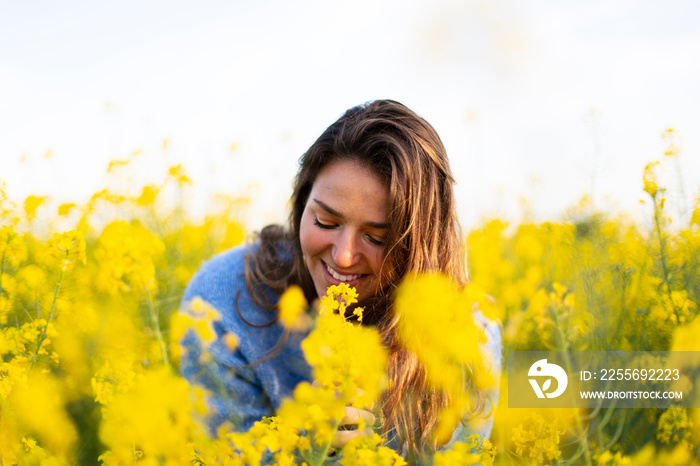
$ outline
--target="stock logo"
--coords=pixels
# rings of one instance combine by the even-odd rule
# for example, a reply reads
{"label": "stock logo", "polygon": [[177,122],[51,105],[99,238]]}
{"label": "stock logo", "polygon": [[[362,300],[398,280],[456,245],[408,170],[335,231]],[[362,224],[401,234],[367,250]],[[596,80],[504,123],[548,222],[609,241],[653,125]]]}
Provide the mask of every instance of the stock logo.
{"label": "stock logo", "polygon": [[[535,378],[528,379],[538,398],[555,398],[561,395],[566,389],[568,382],[568,378],[566,373],[560,366],[551,363],[547,363],[547,359],[542,359],[535,362],[530,368],[528,374],[529,377],[548,377],[541,387]],[[556,391],[551,392],[547,392],[551,386],[552,378],[556,379],[557,383]]]}

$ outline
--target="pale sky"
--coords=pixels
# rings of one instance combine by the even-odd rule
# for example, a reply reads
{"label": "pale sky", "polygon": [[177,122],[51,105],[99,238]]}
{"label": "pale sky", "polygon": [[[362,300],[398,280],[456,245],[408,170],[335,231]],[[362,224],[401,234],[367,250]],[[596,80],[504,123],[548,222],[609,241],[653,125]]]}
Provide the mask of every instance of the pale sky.
{"label": "pale sky", "polygon": [[[700,177],[700,3],[695,1],[449,1],[131,1],[0,1],[0,179],[6,181],[10,196],[47,195],[58,201],[81,202],[104,186],[108,162],[141,149],[134,182],[161,180],[168,165],[181,162],[194,181],[191,198],[194,214],[204,212],[211,193],[250,194],[255,206],[249,213],[251,228],[283,219],[297,160],[320,133],[349,107],[378,97],[399,100],[432,122],[446,144],[454,172],[460,216],[467,229],[483,218],[497,215],[515,221],[522,219],[521,197],[529,199],[536,220],[555,219],[592,189],[598,208],[639,216],[643,167],[663,155],[662,130],[674,127],[682,138],[681,185],[674,170],[667,173],[670,200],[675,200],[682,185],[687,209],[698,196]],[[166,153],[160,145],[165,138],[170,142]]]}

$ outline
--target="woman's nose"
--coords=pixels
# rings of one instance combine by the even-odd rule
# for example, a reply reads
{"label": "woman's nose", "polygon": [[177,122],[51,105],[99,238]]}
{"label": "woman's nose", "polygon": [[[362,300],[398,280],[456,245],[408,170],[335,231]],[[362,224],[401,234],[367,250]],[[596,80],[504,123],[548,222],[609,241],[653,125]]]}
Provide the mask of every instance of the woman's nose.
{"label": "woman's nose", "polygon": [[339,267],[348,268],[350,267],[359,261],[359,255],[354,235],[346,231],[341,234],[336,242],[333,254],[333,258],[335,262]]}

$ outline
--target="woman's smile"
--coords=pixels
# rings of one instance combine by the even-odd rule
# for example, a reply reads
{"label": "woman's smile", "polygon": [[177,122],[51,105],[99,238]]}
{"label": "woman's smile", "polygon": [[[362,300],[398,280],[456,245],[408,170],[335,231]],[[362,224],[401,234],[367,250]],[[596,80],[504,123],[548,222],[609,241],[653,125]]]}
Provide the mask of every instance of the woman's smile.
{"label": "woman's smile", "polygon": [[329,274],[335,279],[339,281],[348,283],[366,275],[366,274],[343,275],[331,267],[327,264],[325,264]]}

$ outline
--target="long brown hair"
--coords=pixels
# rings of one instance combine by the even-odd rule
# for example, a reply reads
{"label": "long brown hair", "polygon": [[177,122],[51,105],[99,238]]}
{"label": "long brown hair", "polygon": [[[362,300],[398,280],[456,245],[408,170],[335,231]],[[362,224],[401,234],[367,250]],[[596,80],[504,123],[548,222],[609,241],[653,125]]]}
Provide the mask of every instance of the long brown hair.
{"label": "long brown hair", "polygon": [[467,281],[465,261],[460,239],[461,233],[456,214],[453,192],[453,179],[445,149],[437,133],[428,122],[400,103],[390,100],[378,100],[352,108],[325,130],[301,158],[299,170],[295,180],[288,228],[275,225],[266,227],[260,232],[258,248],[249,254],[246,263],[246,281],[251,294],[258,304],[273,310],[275,304],[268,301],[263,290],[263,284],[280,294],[291,284],[300,285],[309,301],[317,298],[311,277],[303,262],[299,234],[300,222],[314,182],[320,170],[332,161],[343,159],[357,161],[377,173],[389,189],[388,231],[380,277],[380,292],[365,303],[365,323],[376,325],[389,352],[389,388],[384,394],[380,417],[385,433],[399,436],[400,446],[406,443],[410,452],[420,454],[425,448],[433,450],[436,446],[431,436],[437,422],[440,409],[449,403],[450,395],[428,388],[424,370],[415,356],[400,345],[396,337],[397,317],[392,311],[392,295],[401,280],[410,273],[440,272],[449,276],[457,287],[464,287]]}

